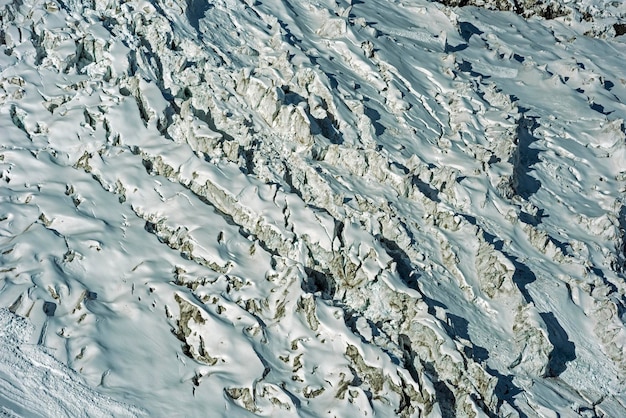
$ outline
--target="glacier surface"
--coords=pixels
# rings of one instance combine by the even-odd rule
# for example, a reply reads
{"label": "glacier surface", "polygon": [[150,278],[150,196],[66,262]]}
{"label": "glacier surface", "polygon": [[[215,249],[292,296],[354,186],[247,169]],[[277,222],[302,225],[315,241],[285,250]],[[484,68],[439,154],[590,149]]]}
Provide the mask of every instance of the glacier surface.
{"label": "glacier surface", "polygon": [[626,4],[606,1],[472,0],[432,2],[424,0],[127,0],[1,0],[0,15],[0,416],[213,416],[626,417],[626,128]]}

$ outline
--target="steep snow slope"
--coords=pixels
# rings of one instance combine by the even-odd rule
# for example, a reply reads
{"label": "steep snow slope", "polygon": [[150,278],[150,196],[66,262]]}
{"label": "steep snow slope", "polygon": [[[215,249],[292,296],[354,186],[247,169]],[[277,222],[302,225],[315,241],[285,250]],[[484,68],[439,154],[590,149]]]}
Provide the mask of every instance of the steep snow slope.
{"label": "steep snow slope", "polygon": [[624,7],[609,2],[581,3],[552,21],[499,4],[499,11],[473,7],[456,8],[424,1],[171,1],[2,1],[0,80],[1,253],[0,321],[8,331],[0,335],[0,405],[6,415],[46,414],[45,402],[58,393],[53,415],[83,415],[214,416],[622,416],[626,414],[625,247],[626,210],[625,43],[617,34]]}

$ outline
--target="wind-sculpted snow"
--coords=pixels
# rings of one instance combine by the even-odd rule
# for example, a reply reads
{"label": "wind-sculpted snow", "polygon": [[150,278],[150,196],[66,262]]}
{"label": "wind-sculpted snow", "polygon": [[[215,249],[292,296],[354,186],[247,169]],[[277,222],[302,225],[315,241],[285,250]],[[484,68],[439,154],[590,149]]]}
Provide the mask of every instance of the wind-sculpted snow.
{"label": "wind-sculpted snow", "polygon": [[457,7],[473,6],[485,8],[491,10],[509,11],[527,18],[534,18],[538,17],[548,20],[555,20],[567,26],[574,26],[579,33],[587,36],[604,38],[624,35],[626,31],[624,20],[626,16],[626,8],[623,2],[599,0],[562,1],[555,0],[440,0],[439,2],[448,6]]}
{"label": "wind-sculpted snow", "polygon": [[[6,415],[291,416],[620,416],[626,415],[625,242],[626,215],[625,44],[618,31],[623,11],[617,3],[531,3],[442,4],[424,1],[310,2],[274,1],[2,1],[0,60],[0,202],[0,325],[0,406]],[[539,6],[568,11],[547,17]]]}

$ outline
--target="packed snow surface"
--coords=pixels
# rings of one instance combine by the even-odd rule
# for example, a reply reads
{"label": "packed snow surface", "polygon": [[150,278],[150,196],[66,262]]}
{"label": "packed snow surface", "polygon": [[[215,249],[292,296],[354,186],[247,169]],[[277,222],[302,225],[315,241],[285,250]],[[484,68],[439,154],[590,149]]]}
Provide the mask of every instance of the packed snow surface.
{"label": "packed snow surface", "polygon": [[626,22],[623,2],[502,0],[429,2],[424,0],[185,0],[1,0],[0,15],[0,416],[238,416],[626,417],[626,263],[624,230],[626,226]]}

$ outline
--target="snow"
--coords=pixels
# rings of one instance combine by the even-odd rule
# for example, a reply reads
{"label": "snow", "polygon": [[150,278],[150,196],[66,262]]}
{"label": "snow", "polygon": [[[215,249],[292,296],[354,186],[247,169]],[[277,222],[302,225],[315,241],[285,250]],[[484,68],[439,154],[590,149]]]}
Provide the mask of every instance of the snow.
{"label": "snow", "polygon": [[0,395],[1,412],[7,416],[54,416],[61,417],[84,416],[112,416],[127,417],[145,415],[140,409],[115,401],[98,393],[94,388],[88,386],[82,377],[54,359],[52,353],[38,345],[29,343],[28,339],[33,331],[33,326],[29,321],[12,313],[4,307],[0,312],[0,323],[2,330],[0,336]]}
{"label": "snow", "polygon": [[619,34],[626,12],[621,2],[496,1],[404,1],[138,1],[27,0],[0,3],[0,365],[0,412],[7,416],[510,416],[626,416],[625,242],[626,216],[626,82],[622,74],[626,45]]}

